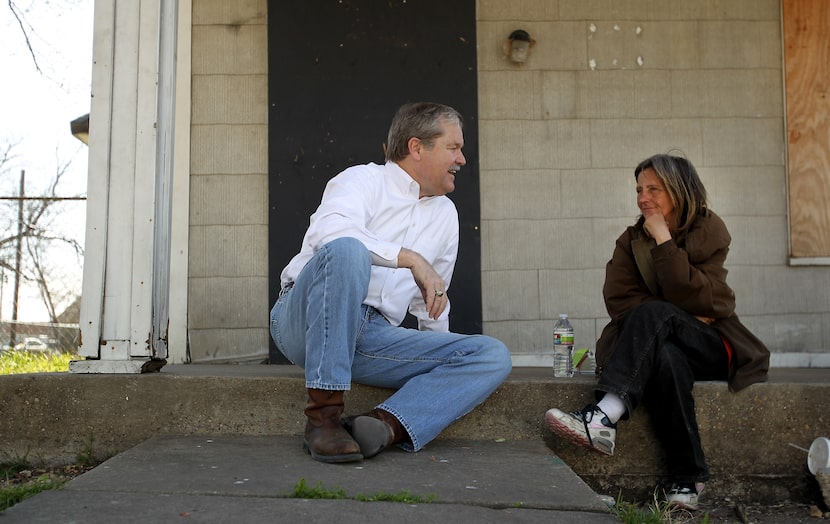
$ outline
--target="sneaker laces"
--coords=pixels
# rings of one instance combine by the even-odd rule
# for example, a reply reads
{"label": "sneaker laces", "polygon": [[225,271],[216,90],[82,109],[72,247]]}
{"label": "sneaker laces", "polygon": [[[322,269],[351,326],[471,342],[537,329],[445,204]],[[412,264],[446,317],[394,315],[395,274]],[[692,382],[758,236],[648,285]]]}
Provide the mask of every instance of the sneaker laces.
{"label": "sneaker laces", "polygon": [[691,484],[682,484],[674,483],[671,487],[668,494],[677,494],[688,495],[693,493],[697,494],[696,488]]}
{"label": "sneaker laces", "polygon": [[603,413],[602,410],[594,405],[588,405],[581,410],[571,412],[571,415],[579,419],[583,422],[584,430],[588,440],[589,445],[593,448],[593,440],[589,426],[589,424],[593,419],[596,412]]}
{"label": "sneaker laces", "polygon": [[686,494],[695,494],[699,495],[703,492],[705,484],[700,482],[698,483],[673,483],[670,488],[669,493]]}

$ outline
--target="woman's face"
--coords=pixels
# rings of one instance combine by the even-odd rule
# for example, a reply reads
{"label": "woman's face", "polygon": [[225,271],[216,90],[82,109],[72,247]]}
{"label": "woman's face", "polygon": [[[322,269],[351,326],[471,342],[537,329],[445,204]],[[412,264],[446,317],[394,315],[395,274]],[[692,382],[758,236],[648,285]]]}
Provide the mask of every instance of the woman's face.
{"label": "woman's face", "polygon": [[650,167],[643,170],[637,178],[637,204],[643,216],[647,218],[651,215],[658,213],[662,215],[670,228],[676,228],[676,221],[675,210],[668,192],[664,184],[658,177],[653,168]]}

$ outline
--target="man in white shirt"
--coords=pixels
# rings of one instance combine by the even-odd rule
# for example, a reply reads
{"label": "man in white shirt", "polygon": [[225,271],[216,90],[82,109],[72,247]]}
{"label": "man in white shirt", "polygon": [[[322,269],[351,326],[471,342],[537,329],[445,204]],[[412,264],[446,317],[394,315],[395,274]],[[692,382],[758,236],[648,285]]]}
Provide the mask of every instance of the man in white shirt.
{"label": "man in white shirt", "polygon": [[[374,456],[393,443],[408,451],[418,451],[445,428],[485,400],[507,377],[511,369],[510,353],[502,342],[487,336],[450,333],[448,289],[457,257],[459,230],[456,206],[445,195],[454,190],[455,175],[466,162],[463,152],[462,118],[455,109],[435,103],[414,103],[401,106],[390,125],[385,165],[369,164],[350,167],[329,181],[298,253],[281,272],[281,294],[271,312],[270,332],[278,349],[293,363],[305,369],[308,398],[303,448],[321,462],[350,462]],[[353,382],[398,390],[368,414],[343,419],[343,393]],[[418,319],[418,330],[399,327],[408,310]]]}

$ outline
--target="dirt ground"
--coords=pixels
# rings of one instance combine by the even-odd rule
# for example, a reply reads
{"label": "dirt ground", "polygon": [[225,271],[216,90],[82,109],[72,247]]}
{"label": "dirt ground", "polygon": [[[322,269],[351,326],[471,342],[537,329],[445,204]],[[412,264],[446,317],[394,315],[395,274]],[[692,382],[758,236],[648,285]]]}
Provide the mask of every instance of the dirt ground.
{"label": "dirt ground", "polygon": [[673,515],[673,522],[680,523],[698,523],[707,522],[713,524],[815,524],[830,523],[830,512],[822,503],[816,504],[808,504],[792,502],[768,505],[756,504],[746,505],[733,503],[728,501],[720,501],[701,507],[700,511],[693,514],[689,513]]}

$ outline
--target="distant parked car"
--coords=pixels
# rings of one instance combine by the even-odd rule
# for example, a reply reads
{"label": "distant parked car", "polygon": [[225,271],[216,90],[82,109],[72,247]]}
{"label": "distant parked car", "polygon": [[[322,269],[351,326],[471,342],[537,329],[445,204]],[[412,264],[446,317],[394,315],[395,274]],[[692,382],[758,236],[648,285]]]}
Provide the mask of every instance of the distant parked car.
{"label": "distant parked car", "polygon": [[25,351],[42,351],[40,352],[50,351],[50,347],[44,342],[41,339],[33,337],[26,337],[23,341],[15,346],[15,349]]}

